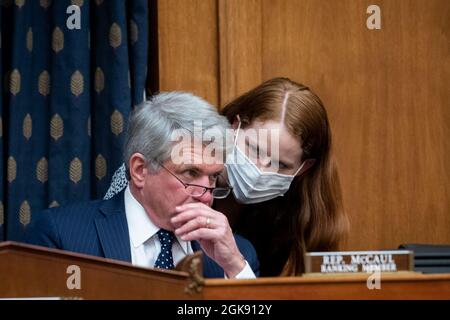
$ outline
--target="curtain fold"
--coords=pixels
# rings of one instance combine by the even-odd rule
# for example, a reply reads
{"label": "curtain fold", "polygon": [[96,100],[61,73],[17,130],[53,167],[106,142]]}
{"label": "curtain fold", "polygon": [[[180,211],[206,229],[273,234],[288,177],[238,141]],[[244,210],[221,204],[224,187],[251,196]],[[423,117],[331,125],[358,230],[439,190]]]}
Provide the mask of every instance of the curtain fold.
{"label": "curtain fold", "polygon": [[[148,0],[98,0],[94,1],[72,0],[17,0],[3,2],[1,9],[1,52],[0,70],[4,89],[0,99],[0,175],[2,183],[0,191],[0,239],[21,241],[27,226],[36,214],[48,207],[63,205],[68,203],[102,197],[108,187],[112,174],[122,163],[122,148],[127,117],[132,108],[143,100],[147,70],[148,40]],[[69,29],[66,23],[71,14],[65,12],[70,5],[77,5],[80,9],[80,29]]]}

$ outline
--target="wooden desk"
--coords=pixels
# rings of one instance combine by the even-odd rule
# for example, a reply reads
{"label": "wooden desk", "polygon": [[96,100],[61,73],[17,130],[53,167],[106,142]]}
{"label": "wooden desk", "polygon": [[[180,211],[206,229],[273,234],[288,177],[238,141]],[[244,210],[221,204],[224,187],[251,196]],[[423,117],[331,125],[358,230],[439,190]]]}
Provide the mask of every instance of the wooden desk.
{"label": "wooden desk", "polygon": [[369,290],[367,286],[368,275],[359,274],[357,275],[319,276],[264,278],[253,280],[228,280],[216,279],[206,280],[203,295],[203,299],[315,299],[398,299],[450,299],[450,274],[436,274],[432,275],[414,274],[381,274],[381,288]]}
{"label": "wooden desk", "polygon": [[[419,274],[381,274],[381,290],[367,288],[368,275],[362,274],[350,276],[308,276],[292,278],[283,277],[246,280],[205,279],[201,277],[195,267],[199,265],[199,260],[192,260],[183,267],[181,271],[170,271],[139,268],[127,263],[52,249],[4,241],[0,246],[0,298],[51,297],[94,299],[221,299],[239,300],[260,299],[450,299],[450,274],[423,275]],[[67,286],[67,280],[71,274],[67,274],[67,268],[72,265],[78,266],[81,271],[81,289],[70,290]]]}

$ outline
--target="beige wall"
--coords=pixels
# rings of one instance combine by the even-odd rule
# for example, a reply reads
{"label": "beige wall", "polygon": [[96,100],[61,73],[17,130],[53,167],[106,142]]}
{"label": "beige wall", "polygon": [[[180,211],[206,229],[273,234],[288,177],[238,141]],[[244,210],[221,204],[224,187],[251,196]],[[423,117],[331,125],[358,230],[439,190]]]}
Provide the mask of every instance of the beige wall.
{"label": "beige wall", "polygon": [[[450,125],[450,2],[446,0],[381,0],[373,1],[351,0],[159,0],[158,5],[159,68],[160,90],[190,90],[219,106],[264,80],[276,76],[286,76],[308,85],[315,90],[324,102],[328,111],[334,135],[334,147],[339,166],[346,208],[351,218],[352,230],[346,249],[374,249],[395,248],[402,242],[450,243]],[[368,30],[366,26],[367,8],[372,3],[381,7],[382,30]]]}

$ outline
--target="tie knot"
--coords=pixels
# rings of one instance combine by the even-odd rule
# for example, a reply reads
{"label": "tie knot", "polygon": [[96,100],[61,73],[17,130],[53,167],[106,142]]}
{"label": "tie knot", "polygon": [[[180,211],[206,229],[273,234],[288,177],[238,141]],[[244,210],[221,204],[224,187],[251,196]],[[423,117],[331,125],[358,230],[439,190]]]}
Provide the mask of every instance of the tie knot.
{"label": "tie knot", "polygon": [[174,239],[174,235],[173,232],[162,229],[161,229],[157,232],[161,246],[167,246],[171,248]]}

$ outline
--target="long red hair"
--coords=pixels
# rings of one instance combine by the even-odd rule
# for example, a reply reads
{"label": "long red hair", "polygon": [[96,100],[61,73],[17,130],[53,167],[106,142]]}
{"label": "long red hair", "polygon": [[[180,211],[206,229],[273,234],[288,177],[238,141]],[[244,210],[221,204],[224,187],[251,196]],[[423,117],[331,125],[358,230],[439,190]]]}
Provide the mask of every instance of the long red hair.
{"label": "long red hair", "polygon": [[[308,159],[317,159],[312,167],[300,176],[296,177],[285,195],[263,203],[245,206],[238,219],[236,229],[254,243],[260,259],[262,276],[294,276],[304,273],[304,253],[308,251],[324,251],[337,250],[340,242],[348,232],[348,220],[344,210],[339,178],[332,152],[332,136],[326,110],[318,96],[307,87],[286,78],[275,78],[265,82],[227,104],[220,112],[232,123],[239,114],[243,129],[257,120],[262,122],[267,120],[282,121],[290,133],[299,139],[303,152],[302,161]],[[282,106],[285,99],[285,110],[282,114]]]}

